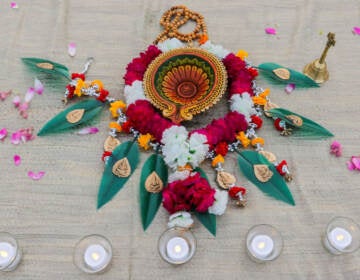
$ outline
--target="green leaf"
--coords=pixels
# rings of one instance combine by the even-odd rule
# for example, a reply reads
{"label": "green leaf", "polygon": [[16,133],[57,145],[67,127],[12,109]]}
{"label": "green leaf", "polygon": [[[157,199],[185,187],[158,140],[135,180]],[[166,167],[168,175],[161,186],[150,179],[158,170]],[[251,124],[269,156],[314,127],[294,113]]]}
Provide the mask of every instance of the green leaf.
{"label": "green leaf", "polygon": [[140,206],[143,229],[146,230],[153,220],[158,210],[162,200],[162,192],[154,193],[148,192],[145,187],[145,183],[149,175],[156,171],[157,176],[162,180],[163,186],[167,186],[168,176],[168,170],[166,165],[162,157],[158,154],[153,154],[148,158],[143,167],[140,180]]}
{"label": "green leaf", "polygon": [[[72,128],[85,123],[93,119],[104,107],[104,103],[97,100],[87,100],[76,103],[72,106],[61,112],[45,124],[42,128],[38,133],[38,136],[42,136],[47,134],[61,131]],[[82,117],[78,120],[76,122],[72,122],[68,121],[67,117],[70,112],[75,112],[75,110],[81,114],[82,111]]]}
{"label": "green leaf", "polygon": [[[257,69],[259,69],[261,74],[272,81],[279,83],[285,84],[292,83],[296,84],[296,86],[301,87],[319,87],[319,86],[314,80],[303,74],[299,72],[289,68],[280,65],[275,63],[269,62],[270,63],[265,63],[258,65]],[[281,74],[276,74],[276,73],[278,69],[284,69],[284,72],[288,74],[289,76]]]}
{"label": "green leaf", "polygon": [[203,213],[195,212],[195,215],[198,219],[208,230],[213,236],[216,236],[216,215],[208,213],[208,212]]}
{"label": "green leaf", "polygon": [[71,80],[70,77],[69,71],[67,67],[63,65],[49,60],[39,58],[35,58],[32,57],[28,58],[21,58],[25,65],[26,65],[32,70],[36,72],[42,72],[53,75],[54,76],[59,76],[64,77],[69,80]]}
{"label": "green leaf", "polygon": [[[99,209],[113,198],[117,193],[124,185],[133,173],[138,163],[139,159],[139,150],[136,141],[127,141],[120,145],[115,148],[111,156],[107,160],[101,181],[98,194],[97,208]],[[127,159],[131,168],[130,175],[126,177],[122,177],[116,176],[113,172],[113,166],[120,160],[125,158]]]}
{"label": "green leaf", "polygon": [[[330,137],[334,136],[332,133],[322,126],[315,122],[305,117],[298,114],[282,108],[276,108],[268,111],[273,118],[280,118],[288,125],[292,128],[292,133],[295,137],[299,137],[310,138],[314,139]],[[300,126],[295,125],[291,118],[288,116],[296,116],[302,119],[302,125]]]}
{"label": "green leaf", "polygon": [[[243,151],[239,152],[238,163],[241,170],[247,179],[249,180],[267,195],[295,206],[295,202],[289,189],[286,183],[281,175],[277,171],[273,164],[268,161],[265,157],[258,153],[254,151]],[[254,165],[258,164],[263,164],[267,165],[269,169],[273,174],[271,178],[267,182],[263,182],[259,181],[255,175],[254,170]]]}
{"label": "green leaf", "polygon": [[199,167],[196,167],[194,170],[194,171],[199,173],[201,177],[207,180],[208,181],[209,181],[207,176],[204,170]]}

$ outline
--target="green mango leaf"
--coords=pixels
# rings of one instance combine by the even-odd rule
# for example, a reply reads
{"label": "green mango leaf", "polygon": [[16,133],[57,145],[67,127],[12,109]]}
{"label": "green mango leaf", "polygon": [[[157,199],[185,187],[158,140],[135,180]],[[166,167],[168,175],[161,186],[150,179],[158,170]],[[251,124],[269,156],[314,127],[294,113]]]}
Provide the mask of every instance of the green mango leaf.
{"label": "green mango leaf", "polygon": [[204,170],[199,167],[196,167],[194,170],[194,171],[199,173],[201,177],[207,180],[208,181],[209,181],[207,176]]}
{"label": "green mango leaf", "polygon": [[[120,145],[115,148],[112,154],[107,161],[105,167],[101,181],[98,194],[97,209],[101,208],[104,205],[112,199],[121,189],[134,172],[139,161],[139,151],[138,146],[136,141],[127,141]],[[115,164],[119,164],[119,161],[124,159],[126,158],[128,162],[130,167],[130,171],[128,177],[119,177],[113,173],[113,167]]]}
{"label": "green mango leaf", "polygon": [[[315,122],[305,117],[298,114],[282,108],[276,108],[268,111],[273,118],[279,118],[283,120],[287,125],[289,125],[292,130],[292,135],[295,137],[299,137],[316,139],[330,137],[334,136],[332,133],[322,126]],[[301,119],[301,125],[296,125],[291,117],[288,116],[295,116]]]}
{"label": "green mango leaf", "polygon": [[154,171],[158,177],[154,179],[156,180],[160,179],[164,188],[167,184],[168,178],[168,170],[166,165],[162,157],[158,154],[153,154],[148,158],[143,167],[140,180],[140,205],[142,224],[144,230],[146,230],[153,220],[157,212],[162,201],[162,193],[161,191],[157,193],[148,192],[145,187],[146,180]]}
{"label": "green mango leaf", "polygon": [[43,72],[49,74],[53,76],[59,76],[64,77],[68,80],[71,80],[68,68],[65,66],[61,64],[44,59],[31,57],[29,58],[22,58],[23,63],[29,67],[32,71],[37,72]]}
{"label": "green mango leaf", "polygon": [[[93,119],[104,107],[104,103],[97,100],[90,99],[92,100],[87,100],[79,102],[61,112],[52,119],[46,123],[38,133],[38,136],[42,136],[47,134],[61,131],[72,128],[85,123]],[[75,115],[73,120],[69,122],[69,113]]]}
{"label": "green mango leaf", "polygon": [[208,230],[213,236],[216,236],[216,215],[208,213],[208,212],[203,213],[195,212],[195,215],[198,219]]}
{"label": "green mango leaf", "polygon": [[[303,74],[299,72],[272,62],[267,63],[262,63],[256,67],[260,70],[260,74],[274,82],[285,84],[292,83],[299,87],[320,87],[314,80]],[[279,69],[281,69],[279,74]]]}
{"label": "green mango leaf", "polygon": [[[238,159],[238,163],[241,170],[247,179],[251,181],[255,185],[263,192],[267,195],[279,200],[283,201],[291,205],[295,205],[295,202],[289,189],[285,181],[281,175],[277,171],[273,164],[268,161],[264,156],[254,151],[243,151],[238,153],[239,155]],[[254,169],[254,165],[267,165],[270,171],[273,173],[271,178],[267,182],[263,182],[259,180],[255,175]]]}

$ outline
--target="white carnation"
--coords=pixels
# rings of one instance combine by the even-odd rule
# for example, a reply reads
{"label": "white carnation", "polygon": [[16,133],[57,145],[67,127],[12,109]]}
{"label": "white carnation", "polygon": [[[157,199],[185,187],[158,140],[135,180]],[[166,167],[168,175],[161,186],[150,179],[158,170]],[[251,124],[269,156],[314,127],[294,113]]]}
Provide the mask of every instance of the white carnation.
{"label": "white carnation", "polygon": [[144,95],[143,85],[142,81],[137,81],[139,80],[132,82],[132,85],[126,85],[124,89],[124,93],[127,105],[129,105],[136,102],[138,100],[146,100],[145,93]]}
{"label": "white carnation", "polygon": [[183,211],[179,212],[177,212],[173,214],[169,217],[168,227],[171,228],[177,226],[186,228],[190,228],[193,224],[194,222],[192,218],[190,213]]}
{"label": "white carnation", "polygon": [[163,155],[164,155],[164,159],[166,163],[170,168],[175,169],[179,166],[184,166],[188,161],[189,145],[187,141],[188,136],[188,132],[186,131],[185,127],[181,126],[172,126],[163,132],[162,140],[161,141],[164,145],[162,149]]}
{"label": "white carnation", "polygon": [[175,181],[182,180],[180,181],[184,180],[190,176],[191,172],[188,170],[184,170],[182,171],[176,171],[170,174],[168,178],[168,183],[171,183]]}
{"label": "white carnation", "polygon": [[190,138],[189,143],[189,163],[194,167],[196,167],[204,160],[207,153],[209,149],[209,145],[205,143],[207,143],[207,139],[205,135],[198,133],[193,133]]}
{"label": "white carnation", "polygon": [[219,190],[217,189],[214,198],[215,196],[215,201],[212,206],[208,208],[208,212],[212,214],[219,215],[220,215],[224,214],[227,206],[228,200],[228,193],[227,191]]}
{"label": "white carnation", "polygon": [[230,54],[230,51],[227,50],[220,45],[218,45],[212,44],[210,40],[208,40],[205,44],[201,45],[201,49],[202,48],[210,52],[215,55],[221,59],[225,58],[226,56]]}
{"label": "white carnation", "polygon": [[181,48],[185,46],[181,41],[175,38],[170,38],[172,39],[168,39],[159,43],[158,43],[157,47],[163,52],[167,52],[174,49]]}
{"label": "white carnation", "polygon": [[256,113],[256,111],[254,107],[254,104],[251,97],[249,93],[246,92],[241,95],[239,94],[233,94],[230,100],[231,104],[230,109],[231,111],[235,111],[244,115],[248,123],[249,122],[251,121],[251,115],[257,114]]}

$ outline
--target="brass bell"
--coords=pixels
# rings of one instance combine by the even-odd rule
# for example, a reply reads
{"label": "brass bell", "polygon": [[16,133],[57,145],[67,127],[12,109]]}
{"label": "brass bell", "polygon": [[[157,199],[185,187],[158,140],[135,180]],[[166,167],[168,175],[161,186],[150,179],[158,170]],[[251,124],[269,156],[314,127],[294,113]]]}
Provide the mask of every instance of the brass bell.
{"label": "brass bell", "polygon": [[329,73],[327,69],[327,65],[325,61],[326,56],[328,51],[330,47],[335,45],[336,41],[335,40],[335,34],[330,32],[327,34],[328,40],[324,50],[320,58],[315,60],[304,67],[303,73],[312,79],[317,83],[322,83],[328,80],[329,78]]}

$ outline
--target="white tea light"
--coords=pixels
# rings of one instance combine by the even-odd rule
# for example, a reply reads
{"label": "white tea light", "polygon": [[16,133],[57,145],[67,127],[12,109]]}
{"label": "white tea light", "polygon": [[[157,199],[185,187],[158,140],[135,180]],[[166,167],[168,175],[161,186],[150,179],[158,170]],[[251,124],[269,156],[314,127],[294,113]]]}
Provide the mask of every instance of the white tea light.
{"label": "white tea light", "polygon": [[88,265],[91,269],[96,270],[98,270],[102,268],[107,265],[107,264],[110,260],[110,256],[106,251],[103,246],[102,246],[98,244],[93,244],[95,245],[90,245],[85,251],[84,256],[84,260],[87,266]]}
{"label": "white tea light", "polygon": [[329,241],[336,249],[341,250],[345,249],[346,248],[351,244],[352,240],[352,235],[346,230],[344,228],[336,227],[330,232],[328,237]]}
{"label": "white tea light", "polygon": [[261,258],[265,258],[267,257],[273,252],[274,248],[274,243],[272,238],[267,235],[256,235],[253,239],[251,243],[251,248],[253,252],[256,256],[257,257],[261,259]]}
{"label": "white tea light", "polygon": [[16,255],[16,251],[15,249],[10,243],[6,242],[0,242],[0,267],[5,267],[9,265],[14,259]]}
{"label": "white tea light", "polygon": [[21,251],[18,246],[18,244],[15,238],[9,233],[4,232],[0,232],[0,271],[12,271],[16,269],[20,262],[22,257]]}
{"label": "white tea light", "polygon": [[168,242],[166,247],[166,251],[169,258],[175,261],[180,261],[184,260],[188,257],[189,253],[189,246],[187,242],[184,238],[178,237],[172,237]]}

